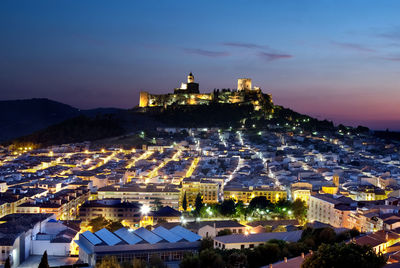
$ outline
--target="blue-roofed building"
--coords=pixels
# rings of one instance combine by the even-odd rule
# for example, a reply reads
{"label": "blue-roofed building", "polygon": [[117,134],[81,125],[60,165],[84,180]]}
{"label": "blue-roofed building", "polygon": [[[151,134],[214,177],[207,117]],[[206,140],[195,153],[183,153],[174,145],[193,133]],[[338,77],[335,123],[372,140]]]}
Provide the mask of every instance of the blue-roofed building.
{"label": "blue-roofed building", "polygon": [[142,227],[134,231],[134,234],[140,237],[148,243],[153,244],[157,243],[163,240],[161,237],[150,231],[145,228]]}
{"label": "blue-roofed building", "polygon": [[200,240],[202,237],[194,233],[183,227],[178,225],[168,230],[176,235],[181,237],[191,242]]}
{"label": "blue-roofed building", "polygon": [[157,255],[167,264],[181,261],[186,253],[196,253],[200,245],[200,236],[180,226],[169,230],[163,227],[159,227],[151,231],[144,228],[140,228],[134,231],[129,229],[123,228],[113,232],[104,229],[92,234],[89,230],[79,235],[79,240],[74,241],[79,245],[79,256],[80,260],[94,267],[96,263],[101,261],[104,256],[115,256],[119,262],[131,262],[134,258],[149,261],[152,255]]}

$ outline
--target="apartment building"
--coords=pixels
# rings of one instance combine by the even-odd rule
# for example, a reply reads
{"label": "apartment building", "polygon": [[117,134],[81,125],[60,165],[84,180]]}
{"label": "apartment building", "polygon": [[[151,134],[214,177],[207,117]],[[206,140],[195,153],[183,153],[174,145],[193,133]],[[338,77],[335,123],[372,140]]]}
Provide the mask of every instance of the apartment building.
{"label": "apartment building", "polygon": [[195,204],[195,200],[198,194],[200,194],[203,200],[203,203],[208,204],[213,204],[218,203],[219,184],[213,181],[205,179],[201,179],[185,178],[182,182],[182,186],[180,194],[180,206],[182,206],[183,199],[186,193],[187,205],[189,209],[194,208]]}
{"label": "apartment building", "polygon": [[356,210],[357,203],[351,199],[347,197],[341,196],[336,196],[328,194],[318,194],[316,195],[310,196],[308,211],[308,221],[317,221],[329,224],[335,227],[344,227],[344,221],[346,221],[348,213],[352,210]]}
{"label": "apartment building", "polygon": [[167,206],[177,209],[179,208],[180,191],[177,185],[169,184],[165,184],[161,183],[157,184],[150,183],[146,184],[145,183],[139,184],[134,183],[122,186],[116,185],[103,187],[98,190],[98,200],[107,199],[120,199],[123,201],[136,202],[142,205],[146,204],[151,207],[154,207],[158,205]]}
{"label": "apartment building", "polygon": [[224,188],[224,199],[233,199],[236,201],[241,201],[245,204],[249,204],[251,200],[255,197],[260,196],[265,196],[267,200],[273,203],[277,202],[281,199],[287,199],[287,192],[283,190],[277,188],[273,188],[268,186],[256,187],[251,186],[247,188],[228,187]]}

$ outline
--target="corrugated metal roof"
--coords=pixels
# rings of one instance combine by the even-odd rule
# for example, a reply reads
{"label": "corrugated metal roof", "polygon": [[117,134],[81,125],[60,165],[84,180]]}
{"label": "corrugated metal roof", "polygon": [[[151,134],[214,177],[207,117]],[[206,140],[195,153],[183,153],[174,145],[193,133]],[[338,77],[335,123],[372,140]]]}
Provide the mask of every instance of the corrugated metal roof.
{"label": "corrugated metal roof", "polygon": [[101,244],[102,242],[102,240],[101,240],[94,234],[89,231],[86,231],[80,235],[84,236],[91,244],[96,245]]}
{"label": "corrugated metal roof", "polygon": [[125,228],[122,228],[118,230],[113,233],[115,234],[127,243],[131,245],[139,243],[139,242],[143,241],[143,239],[136,235],[132,232],[131,232]]}
{"label": "corrugated metal roof", "polygon": [[142,227],[134,231],[134,234],[140,237],[144,240],[151,244],[154,244],[159,242],[163,240],[161,237],[146,229]]}
{"label": "corrugated metal roof", "polygon": [[190,242],[193,242],[201,239],[202,237],[186,229],[181,226],[175,226],[168,231],[170,231],[176,235],[181,237]]}
{"label": "corrugated metal roof", "polygon": [[159,226],[153,230],[153,234],[154,233],[161,237],[167,241],[172,243],[177,242],[184,239],[180,236],[179,236],[172,232],[161,226]]}
{"label": "corrugated metal roof", "polygon": [[111,245],[115,245],[121,242],[121,239],[120,239],[115,235],[105,228],[103,228],[95,233],[96,235],[108,245],[113,246]]}

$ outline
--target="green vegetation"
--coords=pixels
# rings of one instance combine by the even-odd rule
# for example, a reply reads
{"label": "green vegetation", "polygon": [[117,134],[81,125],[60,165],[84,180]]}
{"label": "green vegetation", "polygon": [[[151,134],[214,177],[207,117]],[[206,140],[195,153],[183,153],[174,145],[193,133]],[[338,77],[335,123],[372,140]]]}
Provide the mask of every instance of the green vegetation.
{"label": "green vegetation", "polygon": [[224,229],[220,231],[217,233],[217,236],[231,235],[232,233],[233,232],[229,229]]}
{"label": "green vegetation", "polygon": [[293,212],[293,216],[298,220],[300,224],[304,224],[306,222],[307,214],[307,206],[306,202],[299,199],[297,199],[292,203],[291,208]]}
{"label": "green vegetation", "polygon": [[159,256],[157,255],[152,255],[150,258],[148,264],[146,261],[138,259],[134,259],[130,262],[119,263],[116,257],[114,256],[105,256],[100,262],[96,264],[96,268],[166,268],[166,266]]}
{"label": "green vegetation", "polygon": [[183,211],[186,211],[187,209],[187,196],[185,191],[182,203],[182,207]]}
{"label": "green vegetation", "polygon": [[[181,268],[210,267],[216,268],[223,267],[244,267],[255,268],[271,264],[281,260],[285,257],[290,258],[298,256],[311,250],[315,250],[319,246],[323,247],[327,245],[338,248],[348,247],[342,243],[358,233],[351,231],[347,231],[336,235],[333,229],[329,228],[314,229],[306,228],[304,236],[297,242],[289,242],[274,239],[252,249],[247,248],[239,250],[226,250],[214,249],[212,240],[208,238],[202,240],[198,255],[189,254],[185,256],[180,265]],[[354,254],[354,259],[358,259],[362,258],[371,260],[371,263],[381,263],[375,259],[380,256],[373,255],[373,250],[364,246],[362,251],[358,250],[348,251],[344,250],[341,252],[348,252]],[[317,265],[315,266],[308,266],[304,268],[317,267],[349,267],[347,266],[331,266]],[[359,266],[366,267],[377,268],[382,266]],[[339,253],[337,256],[342,257]],[[368,254],[365,256],[365,251]],[[324,250],[322,253],[325,254]]]}
{"label": "green vegetation", "polygon": [[202,208],[204,206],[203,202],[203,198],[201,197],[200,193],[198,193],[195,200],[195,209],[194,214],[197,216],[199,216]]}
{"label": "green vegetation", "polygon": [[247,207],[240,201],[236,203],[231,199],[224,200],[221,204],[203,206],[200,212],[200,217],[205,218],[209,218],[221,216],[224,217],[230,217],[236,219],[243,219],[247,220],[256,219],[269,219],[273,218],[286,219],[297,219],[301,224],[305,223],[307,208],[305,202],[298,200],[293,202],[286,200],[281,200],[276,203],[272,203],[264,196],[260,196],[252,199]]}
{"label": "green vegetation", "polygon": [[310,249],[317,250],[320,245],[324,244],[332,244],[332,243],[345,241],[357,236],[360,234],[358,230],[354,229],[346,231],[336,234],[333,229],[328,227],[324,228],[318,228],[316,229],[308,227],[303,230],[301,238],[299,242],[305,243]]}
{"label": "green vegetation", "polygon": [[102,229],[105,228],[112,232],[113,232],[123,227],[124,226],[120,223],[122,222],[108,220],[102,216],[98,216],[98,217],[91,219],[88,224],[88,227],[90,227],[92,232],[97,232],[97,231]]}
{"label": "green vegetation", "polygon": [[386,258],[381,254],[376,254],[371,247],[357,245],[352,243],[348,244],[340,243],[335,244],[322,244],[315,253],[306,259],[303,263],[301,267],[304,268],[315,268],[319,267],[330,268],[340,267],[347,268],[359,267],[368,268],[378,268],[386,266]]}
{"label": "green vegetation", "polygon": [[96,264],[96,268],[121,268],[121,266],[117,260],[118,259],[114,256],[104,256],[106,257],[102,258],[101,262]]}

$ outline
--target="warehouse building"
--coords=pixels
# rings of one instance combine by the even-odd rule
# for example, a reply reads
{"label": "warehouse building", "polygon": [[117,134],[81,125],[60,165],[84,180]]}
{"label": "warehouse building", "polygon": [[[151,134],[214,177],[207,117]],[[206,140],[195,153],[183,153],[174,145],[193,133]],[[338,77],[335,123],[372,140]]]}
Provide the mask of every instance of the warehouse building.
{"label": "warehouse building", "polygon": [[199,247],[201,236],[198,235],[180,226],[176,226],[168,230],[161,226],[151,231],[144,228],[133,230],[122,228],[114,232],[111,232],[104,228],[94,233],[87,231],[79,235],[79,240],[75,241],[79,246],[79,259],[90,266],[94,266],[101,261],[104,256],[115,256],[119,262],[130,262],[134,259],[141,259],[147,261],[154,255],[158,256],[166,263],[178,262],[182,260],[185,254],[190,253],[196,253]]}

